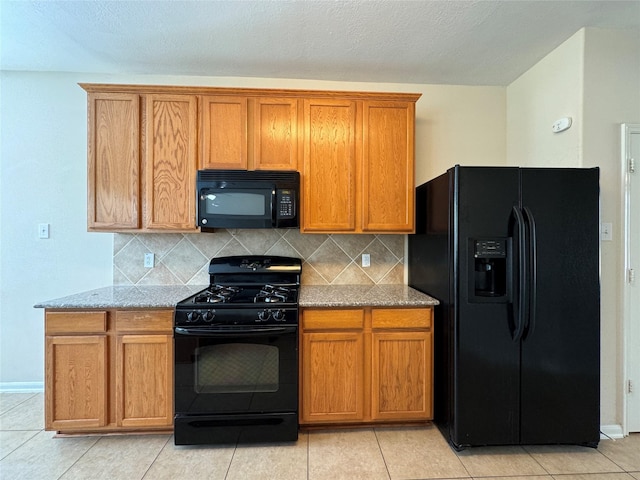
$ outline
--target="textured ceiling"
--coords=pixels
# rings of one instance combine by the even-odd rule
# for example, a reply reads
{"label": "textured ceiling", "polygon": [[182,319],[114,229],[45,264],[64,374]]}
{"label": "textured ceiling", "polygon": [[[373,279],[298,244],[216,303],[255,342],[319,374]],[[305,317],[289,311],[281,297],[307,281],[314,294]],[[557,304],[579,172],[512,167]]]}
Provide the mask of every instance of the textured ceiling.
{"label": "textured ceiling", "polygon": [[322,0],[202,1],[57,1],[0,0],[1,68],[7,70],[93,72],[97,73],[232,76],[405,83],[479,85],[507,85],[581,28],[585,26],[634,30],[640,42],[640,1],[553,0],[469,1],[392,0],[328,1]]}

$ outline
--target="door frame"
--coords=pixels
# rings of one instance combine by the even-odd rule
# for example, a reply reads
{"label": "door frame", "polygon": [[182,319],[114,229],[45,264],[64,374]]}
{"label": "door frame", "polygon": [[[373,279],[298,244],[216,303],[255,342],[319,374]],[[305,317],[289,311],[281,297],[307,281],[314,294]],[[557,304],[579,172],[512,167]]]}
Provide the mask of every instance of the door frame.
{"label": "door frame", "polygon": [[621,242],[623,250],[622,277],[623,286],[622,291],[623,343],[622,390],[623,399],[622,406],[622,428],[624,437],[629,435],[628,410],[628,383],[631,370],[631,345],[630,334],[632,325],[631,310],[631,285],[629,279],[629,273],[631,258],[631,244],[630,240],[631,230],[631,197],[629,163],[629,157],[631,150],[631,134],[640,133],[640,124],[624,123],[621,126],[621,170],[621,189],[622,197],[621,220],[623,232]]}

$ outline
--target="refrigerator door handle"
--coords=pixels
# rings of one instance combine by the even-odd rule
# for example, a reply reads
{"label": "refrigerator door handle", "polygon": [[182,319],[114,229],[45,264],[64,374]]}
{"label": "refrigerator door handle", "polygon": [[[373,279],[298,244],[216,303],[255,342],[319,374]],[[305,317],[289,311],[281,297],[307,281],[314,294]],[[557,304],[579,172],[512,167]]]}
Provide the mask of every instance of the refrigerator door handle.
{"label": "refrigerator door handle", "polygon": [[529,311],[527,327],[525,337],[532,335],[535,328],[536,318],[537,277],[537,240],[536,225],[534,217],[531,211],[528,207],[523,207],[524,214],[527,226],[529,242],[528,256],[529,266],[529,283],[528,287],[529,297],[529,302],[528,309]]}
{"label": "refrigerator door handle", "polygon": [[519,342],[524,332],[525,324],[526,285],[527,274],[526,267],[526,251],[525,222],[523,216],[518,206],[513,206],[512,211],[516,222],[518,233],[518,305],[516,314],[517,322],[513,336],[513,342]]}

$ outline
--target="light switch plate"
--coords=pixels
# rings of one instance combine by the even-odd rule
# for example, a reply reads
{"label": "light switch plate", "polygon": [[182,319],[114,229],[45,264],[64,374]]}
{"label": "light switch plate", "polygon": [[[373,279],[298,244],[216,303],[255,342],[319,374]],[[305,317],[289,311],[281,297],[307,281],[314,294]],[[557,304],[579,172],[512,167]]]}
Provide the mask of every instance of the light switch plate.
{"label": "light switch plate", "polygon": [[601,224],[601,240],[604,241],[612,241],[612,223],[604,222],[602,223]]}
{"label": "light switch plate", "polygon": [[49,224],[47,223],[42,223],[38,225],[38,238],[43,239],[48,239],[49,237]]}
{"label": "light switch plate", "polygon": [[370,267],[370,254],[362,254],[362,267]]}

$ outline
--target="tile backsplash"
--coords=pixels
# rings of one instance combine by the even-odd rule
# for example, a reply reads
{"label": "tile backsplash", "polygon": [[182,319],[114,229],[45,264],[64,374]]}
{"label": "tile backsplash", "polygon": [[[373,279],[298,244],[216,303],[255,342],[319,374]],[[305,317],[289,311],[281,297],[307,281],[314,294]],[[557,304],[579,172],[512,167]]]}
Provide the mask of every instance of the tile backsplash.
{"label": "tile backsplash", "polygon": [[[213,233],[115,234],[113,265],[115,285],[150,285],[179,284],[204,285],[209,283],[208,267],[210,259],[216,256],[253,254],[258,255],[267,254],[297,257],[303,259],[302,284],[312,285],[334,284],[404,284],[404,253],[405,235],[370,235],[302,234],[296,229],[277,230],[273,229],[222,229]],[[155,263],[153,268],[144,268],[144,253],[154,253]],[[364,252],[371,255],[371,267],[361,268],[361,256]]]}

